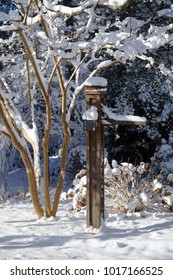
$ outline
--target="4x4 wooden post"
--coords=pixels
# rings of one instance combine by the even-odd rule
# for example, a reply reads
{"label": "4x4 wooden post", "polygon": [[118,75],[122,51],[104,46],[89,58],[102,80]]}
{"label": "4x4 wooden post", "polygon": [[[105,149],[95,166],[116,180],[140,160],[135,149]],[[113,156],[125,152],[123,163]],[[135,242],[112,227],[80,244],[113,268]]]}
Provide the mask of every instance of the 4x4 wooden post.
{"label": "4x4 wooden post", "polygon": [[[116,115],[110,112],[107,107],[103,108],[102,109],[103,97],[106,92],[106,86],[107,82],[104,78],[95,77],[93,81],[92,79],[89,84],[85,87],[86,101],[86,106],[88,110],[92,106],[94,106],[98,113],[98,117],[94,122],[91,116],[90,120],[85,119],[86,138],[87,154],[86,162],[87,176],[87,227],[91,226],[96,229],[100,228],[101,224],[101,218],[104,218],[104,126],[117,125],[132,125],[139,126],[147,124],[146,118],[137,116],[127,115]],[[91,82],[95,82],[92,84]]]}
{"label": "4x4 wooden post", "polygon": [[100,228],[101,224],[101,217],[105,218],[104,217],[104,162],[103,164],[104,158],[104,137],[103,126],[101,122],[101,108],[103,100],[103,96],[106,92],[106,87],[102,86],[86,86],[85,90],[86,98],[86,108],[88,109],[92,106],[96,106],[98,114],[98,119],[96,120],[95,127],[90,130],[86,128],[86,136],[87,156],[86,160],[87,178],[87,227],[91,226],[96,229]]}

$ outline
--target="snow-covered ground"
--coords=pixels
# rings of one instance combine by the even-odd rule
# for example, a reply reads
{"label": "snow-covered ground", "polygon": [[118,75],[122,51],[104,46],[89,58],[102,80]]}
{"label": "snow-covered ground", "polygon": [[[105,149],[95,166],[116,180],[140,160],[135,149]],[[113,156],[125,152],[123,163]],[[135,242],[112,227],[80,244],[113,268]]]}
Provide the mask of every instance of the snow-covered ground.
{"label": "snow-covered ground", "polygon": [[82,260],[131,260],[135,259],[140,260],[148,260],[152,259],[157,260],[162,259],[169,260],[173,260],[173,214],[163,213],[158,214],[154,213],[146,213],[143,217],[138,213],[122,218],[121,215],[114,214],[110,215],[107,221],[95,235],[86,233],[86,224],[85,211],[74,213],[68,212],[65,207],[65,202],[62,201],[56,218],[44,219],[38,220],[34,212],[32,204],[29,200],[9,201],[0,204],[0,211],[1,215],[0,222],[0,260],[31,260],[36,259],[45,260],[73,260],[77,259]]}

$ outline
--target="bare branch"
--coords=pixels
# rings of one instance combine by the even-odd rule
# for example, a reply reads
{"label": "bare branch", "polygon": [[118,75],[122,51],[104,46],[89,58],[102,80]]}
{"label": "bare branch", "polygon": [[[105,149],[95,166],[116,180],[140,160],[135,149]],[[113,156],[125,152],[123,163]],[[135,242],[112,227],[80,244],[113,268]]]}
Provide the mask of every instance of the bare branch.
{"label": "bare branch", "polygon": [[4,130],[0,129],[0,133],[4,135],[6,137],[11,140],[11,136],[6,132]]}
{"label": "bare branch", "polygon": [[33,0],[29,0],[29,3],[28,3],[24,17],[23,23],[26,24],[27,22],[27,20],[30,8]]}
{"label": "bare branch", "polygon": [[31,107],[31,100],[32,102],[31,93],[31,89],[30,91],[31,83],[30,78],[29,63],[29,58],[27,52],[26,54],[26,71],[27,85],[27,92],[30,105]]}
{"label": "bare branch", "polygon": [[50,95],[50,90],[51,84],[53,77],[55,74],[58,66],[59,66],[61,59],[62,58],[59,58],[56,64],[55,64],[49,79],[48,84],[48,95]]}
{"label": "bare branch", "polygon": [[88,56],[90,54],[86,54],[84,57],[75,69],[72,74],[70,78],[69,79],[68,83],[66,85],[66,90],[67,90],[73,78],[77,72],[80,68],[82,64]]}
{"label": "bare branch", "polygon": [[36,56],[35,58],[34,52],[28,39],[26,35],[23,31],[24,30],[18,30],[17,33],[18,33],[23,44],[26,50],[26,52],[31,63],[33,68],[33,71],[40,87],[40,89],[42,93],[44,98],[47,98],[47,83],[38,66]]}

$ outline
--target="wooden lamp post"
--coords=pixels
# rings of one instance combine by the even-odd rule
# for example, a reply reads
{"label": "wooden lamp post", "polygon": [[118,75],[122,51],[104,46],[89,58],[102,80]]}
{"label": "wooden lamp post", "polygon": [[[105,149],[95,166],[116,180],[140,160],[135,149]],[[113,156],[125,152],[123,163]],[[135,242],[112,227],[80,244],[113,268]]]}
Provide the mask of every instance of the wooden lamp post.
{"label": "wooden lamp post", "polygon": [[[86,102],[86,107],[87,111],[83,114],[84,128],[86,131],[86,158],[87,192],[87,227],[91,226],[96,229],[100,228],[101,224],[101,219],[104,218],[104,125],[117,125],[115,124],[124,125],[146,125],[146,119],[142,117],[132,116],[123,116],[111,114],[105,110],[102,108],[103,104],[104,96],[107,90],[107,82],[104,78],[98,77],[94,77],[89,80],[85,88]],[[104,121],[101,120],[104,112]]]}
{"label": "wooden lamp post", "polygon": [[87,181],[87,227],[91,226],[94,228],[99,228],[101,224],[101,218],[104,218],[104,156],[104,137],[103,126],[101,122],[102,106],[103,101],[103,97],[107,90],[107,81],[103,78],[98,77],[91,81],[85,88],[86,100],[86,108],[87,110],[93,106],[97,111],[98,115],[97,119],[93,120],[88,118],[86,121],[84,118],[84,127],[86,131],[86,159]]}

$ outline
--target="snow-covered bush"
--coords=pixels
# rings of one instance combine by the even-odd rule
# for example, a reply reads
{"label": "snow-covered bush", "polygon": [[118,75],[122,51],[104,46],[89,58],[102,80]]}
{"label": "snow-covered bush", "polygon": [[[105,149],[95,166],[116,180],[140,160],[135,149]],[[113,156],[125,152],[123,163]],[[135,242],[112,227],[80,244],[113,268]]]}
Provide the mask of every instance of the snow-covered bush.
{"label": "snow-covered bush", "polygon": [[[144,210],[146,205],[149,203],[149,191],[150,193],[149,183],[147,179],[147,175],[149,168],[150,170],[150,165],[142,163],[136,167],[132,165],[134,164],[124,162],[119,165],[117,163],[114,159],[112,162],[112,168],[107,161],[105,167],[105,189],[107,194],[109,198],[108,205],[121,212],[131,212]],[[144,172],[146,177],[141,176]]]}
{"label": "snow-covered bush", "polygon": [[75,176],[75,178],[73,181],[73,187],[68,190],[67,192],[63,192],[61,195],[61,199],[63,200],[72,199],[72,202],[68,207],[69,210],[79,211],[84,207],[86,207],[86,195],[87,187],[86,189],[87,183],[86,171],[87,170],[83,169]]}
{"label": "snow-covered bush", "polygon": [[173,198],[173,189],[171,186],[163,184],[163,177],[160,173],[154,178],[151,172],[151,165],[147,163],[141,162],[139,166],[135,166],[130,163],[121,163],[119,166],[116,161],[112,161],[112,169],[107,161],[105,171],[105,189],[108,195],[108,201],[107,205],[118,211],[123,212],[134,212],[146,210],[151,211],[162,211],[169,208],[172,212]]}
{"label": "snow-covered bush", "polygon": [[[111,212],[120,212],[127,213],[140,212],[144,210],[149,211],[173,211],[173,188],[171,184],[173,180],[173,175],[171,174],[167,177],[167,181],[163,184],[163,176],[160,174],[154,177],[151,172],[151,165],[147,163],[142,162],[137,166],[132,165],[134,164],[124,162],[119,165],[114,159],[111,165],[109,164],[107,159],[105,159],[104,178],[105,176],[105,207]],[[73,187],[68,190],[68,192],[63,192],[60,199],[65,200],[70,199],[71,203],[68,205],[68,209],[72,211],[79,211],[86,208],[86,203],[87,179],[85,170],[81,170],[76,176],[73,182]]]}

